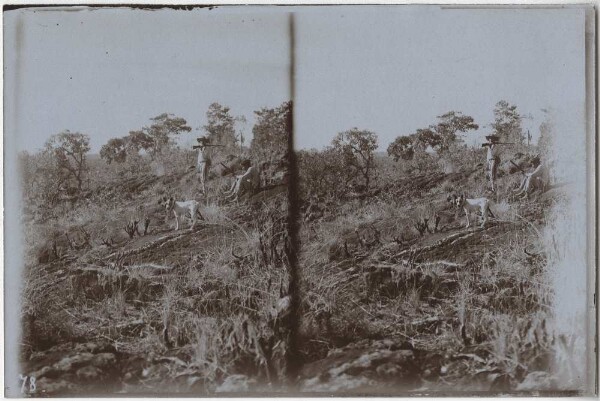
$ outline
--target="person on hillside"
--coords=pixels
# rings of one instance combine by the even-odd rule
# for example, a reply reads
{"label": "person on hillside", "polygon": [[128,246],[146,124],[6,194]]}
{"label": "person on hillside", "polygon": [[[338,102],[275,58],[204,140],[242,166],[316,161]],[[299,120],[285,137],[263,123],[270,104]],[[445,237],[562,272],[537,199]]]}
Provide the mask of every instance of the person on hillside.
{"label": "person on hillside", "polygon": [[197,138],[198,143],[200,143],[192,148],[198,150],[198,155],[196,167],[196,170],[199,175],[200,183],[202,188],[202,192],[206,195],[206,183],[208,176],[209,171],[211,164],[211,156],[209,152],[210,145],[210,141],[207,137],[204,136]]}
{"label": "person on hillside", "polygon": [[229,199],[230,198],[237,201],[241,195],[248,193],[253,194],[259,188],[260,184],[260,173],[258,168],[252,165],[251,161],[249,159],[245,159],[242,163],[242,167],[246,170],[244,174],[236,176],[236,180],[229,191],[229,195],[225,198]]}
{"label": "person on hillside", "polygon": [[487,142],[483,143],[481,147],[487,147],[487,176],[490,181],[491,185],[491,191],[495,193],[495,183],[497,175],[497,171],[500,160],[499,136],[494,134],[486,136]]}

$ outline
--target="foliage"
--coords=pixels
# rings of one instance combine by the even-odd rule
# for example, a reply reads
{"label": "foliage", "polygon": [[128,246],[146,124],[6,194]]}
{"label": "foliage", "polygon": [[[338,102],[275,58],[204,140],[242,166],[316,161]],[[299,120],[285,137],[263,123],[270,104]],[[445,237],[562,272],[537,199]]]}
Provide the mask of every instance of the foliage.
{"label": "foliage", "polygon": [[439,141],[434,148],[439,153],[447,152],[452,144],[459,140],[458,133],[463,133],[472,130],[477,130],[479,127],[474,121],[472,117],[464,115],[460,112],[451,111],[437,117],[440,122],[432,128],[439,138]]}
{"label": "foliage", "polygon": [[250,148],[252,156],[261,160],[271,160],[275,158],[279,158],[287,151],[288,145],[288,139],[291,134],[291,128],[289,122],[292,111],[292,103],[290,100],[275,108],[263,108],[255,113],[257,121],[253,128],[253,137]]}
{"label": "foliage", "polygon": [[434,151],[439,155],[447,155],[455,145],[461,142],[459,135],[470,130],[475,130],[479,128],[472,117],[464,115],[460,112],[451,111],[437,117],[439,121],[436,125],[431,125],[427,128],[417,129],[415,133],[409,135],[397,137],[395,141],[390,144],[387,149],[387,153],[396,161],[403,160],[408,161],[413,159],[415,155],[419,155],[419,158],[425,157],[425,153],[430,150]]}
{"label": "foliage", "polygon": [[128,141],[124,138],[112,138],[106,143],[108,144],[103,145],[100,151],[100,157],[105,160],[107,164],[111,164],[114,161],[118,163],[122,163],[126,160],[127,156],[127,145]]}
{"label": "foliage", "polygon": [[394,161],[405,160],[410,160],[413,158],[415,151],[413,144],[414,137],[410,136],[399,136],[388,146],[387,151],[388,155],[394,159]]}
{"label": "foliage", "polygon": [[154,123],[149,127],[145,127],[141,130],[147,137],[136,134],[135,136],[139,136],[143,147],[149,145],[149,138],[152,142],[152,146],[145,148],[150,154],[153,159],[165,149],[168,147],[171,137],[178,135],[182,132],[190,132],[192,128],[187,125],[186,119],[175,117],[171,114],[164,113],[151,119]]}
{"label": "foliage", "polygon": [[27,203],[54,204],[58,197],[61,178],[58,171],[57,166],[53,161],[53,157],[52,153],[43,151],[33,154],[26,152],[19,153],[19,172],[21,177],[23,196]]}
{"label": "foliage", "polygon": [[231,115],[229,107],[220,105],[221,104],[215,102],[210,105],[206,114],[207,124],[202,127],[207,133],[209,139],[212,144],[223,145],[222,151],[230,153],[236,148],[237,141],[235,127],[235,118]]}
{"label": "foliage", "polygon": [[88,136],[77,132],[73,133],[67,130],[55,135],[54,135],[46,142],[44,151],[53,156],[53,162],[55,166],[55,171],[59,176],[59,190],[66,190],[76,185],[77,190],[81,192],[85,174],[87,170],[86,160],[86,156],[90,149]]}
{"label": "foliage", "polygon": [[496,105],[494,109],[494,120],[491,124],[494,130],[500,137],[501,142],[510,142],[520,144],[524,144],[525,138],[521,125],[521,122],[524,117],[517,110],[517,106],[509,104],[507,101],[501,100]]}
{"label": "foliage", "polygon": [[144,127],[139,130],[130,131],[128,136],[110,139],[100,150],[100,156],[110,165],[112,162],[123,163],[135,156],[139,156],[141,150],[145,152],[154,160],[164,153],[164,151],[170,147],[171,138],[185,132],[190,132],[192,128],[187,125],[186,120],[171,114],[164,113],[156,117],[149,119],[154,122],[148,127]]}
{"label": "foliage", "polygon": [[372,173],[375,166],[374,152],[377,148],[377,135],[371,131],[354,128],[340,133],[332,140],[332,145],[334,150],[342,155],[344,171],[346,176],[345,182],[349,182],[360,178],[367,191],[369,188]]}
{"label": "foliage", "polygon": [[344,168],[342,154],[331,147],[328,147],[322,151],[312,150],[298,152],[298,168],[300,176],[300,185],[303,198],[307,199],[311,195],[315,195],[319,197],[328,197],[338,198],[347,193],[348,189],[347,181],[348,177]]}

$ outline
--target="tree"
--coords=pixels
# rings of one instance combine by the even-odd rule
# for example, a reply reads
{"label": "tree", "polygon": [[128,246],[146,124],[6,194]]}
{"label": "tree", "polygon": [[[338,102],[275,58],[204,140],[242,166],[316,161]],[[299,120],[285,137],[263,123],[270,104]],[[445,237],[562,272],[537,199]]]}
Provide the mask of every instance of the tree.
{"label": "tree", "polygon": [[387,151],[389,156],[393,157],[396,162],[401,159],[406,160],[412,160],[415,154],[419,153],[423,153],[430,149],[441,155],[446,153],[457,143],[461,140],[459,133],[478,129],[479,127],[470,116],[464,115],[460,112],[451,111],[437,117],[439,122],[426,128],[417,129],[415,133],[410,135],[397,137],[396,140],[389,145]]}
{"label": "tree", "polygon": [[310,195],[315,195],[319,197],[331,197],[337,199],[345,194],[349,191],[347,179],[347,170],[344,166],[343,155],[330,146],[321,151],[313,150],[302,150],[298,152],[298,170],[300,178],[300,186],[303,198],[308,199]]}
{"label": "tree", "polygon": [[138,155],[140,151],[144,151],[151,154],[154,153],[151,151],[154,146],[154,140],[143,130],[130,131],[128,136],[123,138],[126,144],[127,154],[130,156],[134,155]]}
{"label": "tree", "polygon": [[257,121],[253,128],[253,137],[250,148],[252,154],[261,160],[271,160],[282,156],[287,151],[289,138],[291,134],[291,130],[288,126],[288,119],[291,115],[292,111],[292,102],[288,101],[275,108],[263,108],[255,113]]}
{"label": "tree", "polygon": [[437,117],[439,121],[437,125],[429,127],[436,133],[438,137],[434,146],[431,146],[439,153],[443,153],[448,151],[453,144],[460,140],[457,133],[461,132],[464,133],[470,130],[476,130],[480,127],[474,123],[474,119],[470,116],[464,115],[460,112],[451,111]]}
{"label": "tree", "polygon": [[349,180],[361,177],[366,190],[368,191],[372,172],[375,165],[374,152],[377,148],[377,135],[371,131],[354,128],[353,129],[339,133],[332,142],[333,148],[342,155],[344,162],[344,166],[347,172]]}
{"label": "tree", "polygon": [[107,164],[111,164],[114,161],[118,163],[122,163],[126,161],[127,155],[127,142],[126,138],[112,138],[106,144],[101,147],[100,153],[100,157],[105,160]]}
{"label": "tree", "polygon": [[410,160],[414,157],[415,151],[413,146],[414,136],[399,136],[388,146],[387,151],[389,156],[393,157],[394,161],[405,160]]}
{"label": "tree", "polygon": [[501,100],[495,105],[494,112],[494,122],[490,125],[492,126],[502,142],[508,142],[520,144],[524,144],[525,139],[521,125],[521,122],[524,117],[517,111],[517,107],[508,103],[507,101]]}
{"label": "tree", "polygon": [[[182,132],[190,132],[192,128],[187,125],[186,120],[182,118],[173,116],[173,114],[164,113],[151,119],[154,123],[149,127],[145,127],[141,130],[152,140],[152,146],[146,149],[150,153],[152,160],[161,153],[164,148],[168,146],[171,137],[179,135]],[[147,138],[140,138],[141,143],[147,146],[148,141]],[[136,131],[136,136],[140,136],[139,135]]]}
{"label": "tree", "polygon": [[422,153],[426,151],[430,148],[434,150],[439,151],[440,146],[442,143],[442,138],[432,127],[418,130],[410,137],[413,139],[413,147],[417,153]]}
{"label": "tree", "polygon": [[148,127],[144,127],[139,130],[130,131],[128,136],[110,139],[100,150],[100,155],[109,165],[113,162],[122,163],[131,157],[138,156],[141,151],[147,152],[154,161],[164,150],[170,146],[172,138],[184,132],[190,132],[192,128],[187,125],[186,120],[171,114],[164,113],[156,117],[149,119],[154,122]]}
{"label": "tree", "polygon": [[88,136],[77,132],[73,133],[67,130],[53,136],[45,143],[45,152],[53,155],[60,179],[60,183],[69,185],[66,189],[70,187],[70,183],[74,180],[78,191],[81,191],[85,174],[87,170],[86,159],[86,155],[90,149]]}
{"label": "tree", "polygon": [[222,145],[228,151],[232,151],[236,146],[237,141],[235,127],[235,118],[230,113],[230,108],[219,104],[220,103],[211,103],[206,114],[207,120],[207,124],[202,127],[207,133],[208,137],[212,143]]}

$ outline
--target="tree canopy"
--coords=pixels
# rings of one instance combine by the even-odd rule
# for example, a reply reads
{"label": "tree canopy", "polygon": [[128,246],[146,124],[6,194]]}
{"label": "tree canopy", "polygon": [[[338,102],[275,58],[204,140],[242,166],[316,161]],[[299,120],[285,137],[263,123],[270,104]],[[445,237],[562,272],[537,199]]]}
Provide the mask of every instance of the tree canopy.
{"label": "tree canopy", "polygon": [[58,134],[52,136],[45,144],[45,151],[54,157],[53,158],[57,171],[60,176],[60,183],[65,184],[70,187],[74,180],[77,189],[81,191],[85,172],[87,171],[86,156],[90,150],[89,141],[89,136],[76,132],[72,132],[66,130]]}
{"label": "tree canopy", "polygon": [[361,130],[355,128],[340,133],[339,132],[332,142],[333,149],[342,155],[345,169],[347,173],[347,181],[360,177],[367,191],[370,184],[371,176],[375,163],[374,156],[374,152],[378,147],[376,134],[367,130]]}
{"label": "tree canopy", "polygon": [[231,151],[236,147],[237,142],[235,126],[235,117],[231,115],[229,107],[220,105],[221,104],[215,102],[210,105],[206,113],[207,124],[203,126],[211,143],[222,145],[226,150]]}
{"label": "tree canopy", "polygon": [[494,109],[494,120],[491,124],[495,132],[499,135],[502,142],[510,142],[519,144],[523,144],[525,140],[521,124],[523,117],[517,110],[517,106],[509,104],[507,101],[501,100],[496,105]]}
{"label": "tree canopy", "polygon": [[287,151],[289,138],[291,134],[291,128],[289,124],[292,111],[292,102],[288,101],[275,108],[262,108],[255,112],[257,121],[253,128],[253,137],[250,148],[252,154],[256,156],[260,159],[270,159],[282,156]]}
{"label": "tree canopy", "polygon": [[109,164],[113,162],[122,163],[126,161],[128,157],[139,154],[142,150],[148,153],[153,160],[159,155],[169,146],[172,138],[184,132],[190,132],[192,128],[187,125],[186,119],[169,114],[164,113],[156,117],[150,119],[153,123],[148,127],[144,127],[139,130],[130,131],[128,136],[110,139],[100,150],[100,156]]}
{"label": "tree canopy", "polygon": [[387,151],[388,155],[394,158],[395,161],[401,160],[412,160],[415,154],[425,152],[430,149],[439,154],[447,153],[453,145],[461,141],[459,134],[464,133],[470,130],[477,130],[479,127],[471,116],[463,115],[461,112],[451,111],[437,117],[438,123],[425,128],[417,129],[415,133],[408,135],[398,137],[388,146]]}

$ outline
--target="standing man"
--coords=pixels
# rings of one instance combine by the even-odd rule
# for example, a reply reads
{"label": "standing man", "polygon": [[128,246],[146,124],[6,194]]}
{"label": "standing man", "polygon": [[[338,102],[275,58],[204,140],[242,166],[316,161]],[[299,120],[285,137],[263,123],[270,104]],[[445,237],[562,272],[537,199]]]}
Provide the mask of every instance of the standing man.
{"label": "standing man", "polygon": [[202,136],[196,139],[200,145],[193,146],[193,149],[198,149],[198,155],[196,169],[200,176],[200,181],[202,189],[203,194],[206,194],[206,183],[208,176],[209,171],[211,164],[211,158],[208,150],[209,146],[209,140],[206,136]]}
{"label": "standing man", "polygon": [[497,174],[497,169],[500,162],[499,150],[498,146],[500,137],[497,135],[494,134],[486,136],[487,142],[483,144],[482,143],[482,147],[487,147],[487,176],[491,183],[491,191],[495,193],[495,182]]}

